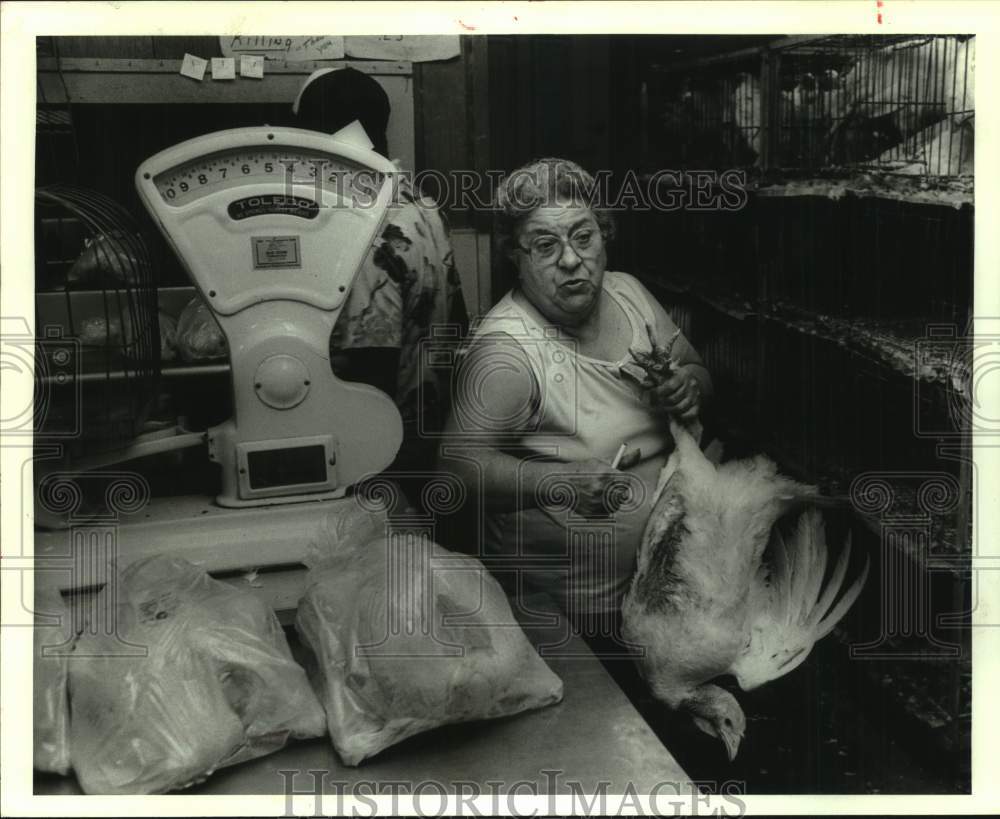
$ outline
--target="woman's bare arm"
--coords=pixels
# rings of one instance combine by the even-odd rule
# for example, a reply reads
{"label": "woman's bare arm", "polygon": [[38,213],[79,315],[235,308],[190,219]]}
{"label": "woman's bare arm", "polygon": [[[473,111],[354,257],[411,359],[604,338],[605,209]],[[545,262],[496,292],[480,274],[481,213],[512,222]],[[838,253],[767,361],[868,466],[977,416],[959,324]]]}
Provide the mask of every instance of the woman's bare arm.
{"label": "woman's bare arm", "polygon": [[[492,334],[479,339],[466,355],[456,380],[453,405],[439,453],[439,468],[455,473],[473,496],[482,496],[490,512],[520,511],[537,507],[539,484],[549,476],[559,474],[574,490],[574,509],[585,515],[606,513],[606,490],[609,479],[618,472],[605,463],[594,459],[570,463],[527,458],[513,454],[522,435],[532,431],[540,401],[539,388],[526,355],[514,339],[502,334]],[[627,468],[631,463],[621,463],[620,468]]]}

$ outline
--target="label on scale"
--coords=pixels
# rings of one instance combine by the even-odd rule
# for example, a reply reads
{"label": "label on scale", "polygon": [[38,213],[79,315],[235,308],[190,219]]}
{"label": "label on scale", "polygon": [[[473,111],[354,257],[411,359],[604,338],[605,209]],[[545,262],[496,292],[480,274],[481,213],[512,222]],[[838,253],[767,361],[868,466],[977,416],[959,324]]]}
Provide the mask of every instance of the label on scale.
{"label": "label on scale", "polygon": [[299,236],[271,236],[269,237],[251,237],[253,248],[253,261],[255,269],[274,268],[301,268],[301,262]]}
{"label": "label on scale", "polygon": [[290,215],[306,219],[314,219],[320,210],[317,202],[306,197],[277,194],[263,194],[258,196],[247,197],[233,201],[228,206],[227,210],[230,217],[236,221],[255,216],[275,214]]}

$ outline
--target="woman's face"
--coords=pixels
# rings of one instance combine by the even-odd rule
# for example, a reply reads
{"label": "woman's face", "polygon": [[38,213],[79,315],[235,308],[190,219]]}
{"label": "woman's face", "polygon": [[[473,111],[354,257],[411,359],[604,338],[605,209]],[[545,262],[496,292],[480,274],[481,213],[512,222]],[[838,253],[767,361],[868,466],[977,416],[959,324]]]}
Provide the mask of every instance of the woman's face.
{"label": "woman's face", "polygon": [[519,249],[515,251],[520,287],[527,298],[547,319],[561,324],[574,325],[584,321],[598,303],[607,261],[605,245],[597,221],[589,208],[575,201],[559,201],[554,206],[540,207],[521,223],[515,238]]}

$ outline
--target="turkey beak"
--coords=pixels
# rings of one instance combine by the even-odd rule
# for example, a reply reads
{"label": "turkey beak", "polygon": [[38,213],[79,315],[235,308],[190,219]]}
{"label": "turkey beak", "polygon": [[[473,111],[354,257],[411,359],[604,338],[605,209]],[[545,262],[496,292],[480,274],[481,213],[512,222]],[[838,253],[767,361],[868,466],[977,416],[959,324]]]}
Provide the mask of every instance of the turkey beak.
{"label": "turkey beak", "polygon": [[742,739],[742,735],[733,733],[726,733],[722,737],[726,750],[729,761],[733,762],[738,752]]}

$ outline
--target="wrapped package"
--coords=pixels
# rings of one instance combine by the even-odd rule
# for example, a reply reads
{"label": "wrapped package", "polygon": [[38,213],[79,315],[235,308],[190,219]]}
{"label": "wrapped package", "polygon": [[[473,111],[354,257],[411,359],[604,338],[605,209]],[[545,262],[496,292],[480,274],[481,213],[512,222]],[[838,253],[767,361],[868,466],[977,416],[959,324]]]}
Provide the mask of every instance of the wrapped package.
{"label": "wrapped package", "polygon": [[138,284],[150,275],[147,261],[142,258],[143,244],[140,236],[119,231],[110,231],[85,240],[84,248],[68,272],[66,281],[68,286],[98,286],[104,284],[113,285],[117,283]]}
{"label": "wrapped package", "polygon": [[126,341],[130,343],[132,338],[131,327],[131,322],[127,313],[124,316],[124,325],[127,338],[123,337],[123,321],[118,315],[112,315],[107,318],[103,316],[95,316],[84,319],[79,323],[78,336],[81,345],[99,347],[121,347]]}
{"label": "wrapped package", "polygon": [[227,343],[222,330],[209,307],[200,298],[195,297],[185,307],[178,319],[176,331],[176,342],[178,350],[185,361],[190,362],[207,361],[226,357],[228,353]]}
{"label": "wrapped package", "polygon": [[90,628],[79,640],[70,666],[71,756],[81,787],[86,793],[117,794],[159,793],[200,782],[216,769],[280,750],[289,738],[321,737],[325,731],[323,711],[301,667],[293,661],[284,634],[272,610],[255,595],[215,580],[182,558],[159,556],[132,563],[118,577],[115,589],[104,588],[94,610],[106,611],[117,598],[115,628]]}
{"label": "wrapped package", "polygon": [[[137,338],[133,331],[133,324],[130,312],[124,309],[120,314],[114,314],[107,318],[103,316],[93,316],[79,321],[78,338],[81,344],[87,347],[97,347],[120,348],[123,353],[131,358],[143,356],[147,351],[143,349],[143,338],[141,333]],[[159,311],[158,318],[161,361],[173,361],[177,355],[177,322],[166,313]]]}
{"label": "wrapped package", "polygon": [[68,659],[75,637],[70,621],[69,612],[58,589],[52,585],[36,589],[35,599],[33,677],[33,737],[34,743],[33,766],[36,770],[67,775],[70,768],[68,689]]}
{"label": "wrapped package", "polygon": [[161,361],[167,362],[175,360],[177,356],[177,323],[175,319],[161,310],[158,315],[159,330],[160,338],[160,353]]}
{"label": "wrapped package", "polygon": [[310,675],[326,709],[327,723],[334,747],[346,765],[355,765],[405,738],[445,724],[506,716],[555,703],[562,699],[562,683],[538,655],[517,624],[500,585],[476,559],[449,552],[426,538],[387,534],[384,517],[352,508],[348,513],[332,512],[307,560],[310,569],[296,619],[297,632],[314,656]]}

